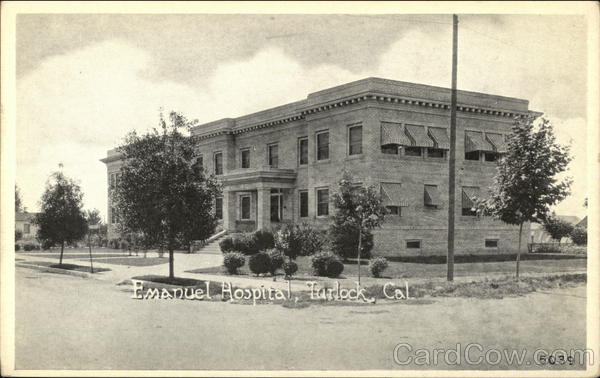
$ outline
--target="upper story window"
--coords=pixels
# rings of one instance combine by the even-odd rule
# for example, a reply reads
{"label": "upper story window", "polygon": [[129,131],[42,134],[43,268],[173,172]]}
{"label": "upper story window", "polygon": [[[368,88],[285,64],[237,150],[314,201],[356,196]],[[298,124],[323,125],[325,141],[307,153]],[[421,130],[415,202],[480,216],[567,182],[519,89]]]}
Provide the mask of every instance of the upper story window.
{"label": "upper story window", "polygon": [[223,156],[221,152],[217,152],[219,153],[215,153],[214,158],[214,169],[215,175],[222,175],[223,173]]}
{"label": "upper story window", "polygon": [[317,133],[316,137],[317,141],[317,160],[325,160],[329,159],[329,134],[328,130],[323,132]]}
{"label": "upper story window", "polygon": [[276,144],[272,144],[268,146],[268,163],[270,167],[277,168],[278,166],[278,145]]}
{"label": "upper story window", "polygon": [[240,164],[241,162],[241,168],[250,168],[250,150],[248,149],[244,149],[242,150],[241,151],[241,155],[240,160],[241,158]]}
{"label": "upper story window", "polygon": [[329,193],[328,189],[317,189],[317,216],[325,216],[329,215]]}
{"label": "upper story window", "polygon": [[427,151],[427,156],[430,158],[444,158],[445,154],[445,150],[444,149],[434,148],[428,148]]}
{"label": "upper story window", "polygon": [[432,208],[438,207],[441,203],[441,197],[439,193],[437,185],[424,185],[424,205],[428,207],[434,207]]}
{"label": "upper story window", "polygon": [[487,162],[492,162],[497,161],[500,155],[496,152],[485,152],[484,155],[484,160]]}
{"label": "upper story window", "polygon": [[196,163],[195,163],[199,168],[203,169],[204,166],[203,161],[203,155],[199,155],[196,160]]}
{"label": "upper story window", "polygon": [[362,125],[354,126],[349,127],[348,131],[348,135],[349,155],[355,155],[362,154]]}
{"label": "upper story window", "polygon": [[298,147],[299,165],[304,165],[308,164],[308,139],[307,137],[303,137],[298,140]]}
{"label": "upper story window", "polygon": [[479,151],[472,151],[468,152],[465,152],[465,160],[468,160],[477,161],[480,159],[480,155]]}
{"label": "upper story window", "polygon": [[462,188],[462,216],[475,216],[477,215],[475,207],[475,201],[479,194],[479,187],[468,187],[466,186]]}
{"label": "upper story window", "polygon": [[398,145],[393,144],[389,144],[387,145],[382,145],[381,148],[382,153],[387,154],[391,154],[398,155],[400,150],[400,146]]}
{"label": "upper story window", "polygon": [[415,156],[419,157],[422,156],[422,148],[420,147],[410,147],[408,146],[404,148],[404,155],[407,156]]}

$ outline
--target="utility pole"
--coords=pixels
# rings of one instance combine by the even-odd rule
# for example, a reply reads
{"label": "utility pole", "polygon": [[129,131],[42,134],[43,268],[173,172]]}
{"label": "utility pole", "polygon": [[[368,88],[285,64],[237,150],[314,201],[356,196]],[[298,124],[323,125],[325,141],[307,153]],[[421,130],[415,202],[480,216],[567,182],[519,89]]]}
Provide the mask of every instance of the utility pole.
{"label": "utility pole", "polygon": [[458,33],[458,16],[453,14],[453,38],[452,61],[452,76],[450,126],[449,174],[448,217],[448,235],[447,266],[447,281],[453,281],[454,273],[454,248],[455,218],[456,180],[455,176],[456,166],[456,119],[457,97],[457,55]]}

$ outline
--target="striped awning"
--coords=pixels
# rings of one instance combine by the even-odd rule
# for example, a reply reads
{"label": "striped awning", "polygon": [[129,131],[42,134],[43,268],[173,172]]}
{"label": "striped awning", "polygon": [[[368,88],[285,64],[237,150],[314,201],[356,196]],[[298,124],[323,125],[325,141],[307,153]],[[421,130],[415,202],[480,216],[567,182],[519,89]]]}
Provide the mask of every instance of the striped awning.
{"label": "striped awning", "polygon": [[505,153],[507,150],[507,148],[504,135],[495,133],[486,133],[486,138],[491,144],[494,148],[496,152],[501,153]]}
{"label": "striped awning", "polygon": [[469,131],[465,131],[465,152],[482,151],[494,152],[493,146],[483,138],[483,133],[481,132]]}
{"label": "striped awning", "polygon": [[396,206],[405,207],[409,206],[408,201],[404,199],[401,189],[401,184],[397,183],[381,183],[381,193],[383,201],[384,206]]}
{"label": "striped awning", "polygon": [[434,142],[427,134],[424,126],[412,125],[406,125],[406,130],[408,134],[414,143],[412,146],[417,147],[434,147]]}
{"label": "striped awning", "polygon": [[450,149],[450,142],[448,134],[446,128],[428,127],[429,135],[433,140],[435,144],[436,148],[443,149]]}
{"label": "striped awning", "polygon": [[439,193],[438,188],[436,185],[425,185],[424,196],[424,201],[425,205],[435,206],[439,206],[441,202]]}
{"label": "striped awning", "polygon": [[381,145],[395,144],[396,145],[404,145],[408,146],[412,145],[411,141],[405,134],[402,125],[399,123],[381,122]]}
{"label": "striped awning", "polygon": [[479,195],[479,188],[477,187],[463,187],[462,190],[462,208],[473,208],[475,205],[475,200]]}

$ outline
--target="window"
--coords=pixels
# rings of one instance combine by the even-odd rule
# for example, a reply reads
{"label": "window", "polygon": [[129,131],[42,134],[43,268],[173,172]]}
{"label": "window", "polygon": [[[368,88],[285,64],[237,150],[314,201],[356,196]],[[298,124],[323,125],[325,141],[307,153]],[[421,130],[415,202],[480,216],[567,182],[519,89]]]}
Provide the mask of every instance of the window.
{"label": "window", "polygon": [[200,155],[196,158],[196,162],[193,164],[197,167],[201,169],[203,169],[203,157],[204,156]]}
{"label": "window", "polygon": [[479,159],[479,151],[472,151],[470,152],[466,152],[465,155],[465,160],[469,160],[478,161]]}
{"label": "window", "polygon": [[299,194],[299,205],[300,217],[308,217],[308,191],[300,191]]}
{"label": "window", "polygon": [[24,225],[24,229],[23,233],[25,234],[29,234],[30,232],[30,224],[26,223]]}
{"label": "window", "polygon": [[241,168],[250,168],[250,150],[248,149],[245,149],[241,150]]}
{"label": "window", "polygon": [[389,213],[389,215],[401,216],[401,207],[399,206],[386,206],[387,209]]}
{"label": "window", "polygon": [[329,214],[329,206],[328,189],[318,189],[317,192],[317,216],[328,216]]}
{"label": "window", "polygon": [[283,216],[282,212],[283,208],[283,202],[282,204],[283,197],[283,193],[281,189],[270,189],[270,220],[273,222],[281,222]]}
{"label": "window", "polygon": [[270,167],[277,168],[278,166],[278,146],[277,144],[273,144],[268,146],[268,162]]}
{"label": "window", "polygon": [[109,185],[110,189],[114,189],[115,185],[115,174],[113,173],[111,174],[109,174]]}
{"label": "window", "polygon": [[499,156],[499,154],[495,152],[485,152],[484,155],[484,160],[487,162],[493,162],[498,160]]}
{"label": "window", "polygon": [[215,175],[222,175],[223,173],[223,157],[222,153],[218,152],[220,153],[215,153],[214,158],[214,167]]}
{"label": "window", "polygon": [[421,240],[407,240],[406,243],[406,248],[409,249],[420,249],[421,247]]}
{"label": "window", "polygon": [[389,145],[385,145],[381,146],[381,149],[382,153],[387,154],[393,154],[398,155],[399,153],[399,145],[393,144],[387,144]]}
{"label": "window", "polygon": [[444,158],[444,151],[443,149],[433,148],[429,148],[428,147],[427,152],[428,157],[433,158]]}
{"label": "window", "polygon": [[498,239],[485,239],[485,248],[497,248],[498,246]]}
{"label": "window", "polygon": [[118,216],[116,208],[112,207],[111,208],[111,212],[110,223],[113,224],[117,224],[118,222]]}
{"label": "window", "polygon": [[316,139],[317,137],[317,160],[325,160],[329,159],[329,133],[327,130],[326,132],[322,132],[317,134]]}
{"label": "window", "polygon": [[477,214],[475,208],[475,202],[479,194],[479,187],[462,187],[462,216],[476,216]]}
{"label": "window", "polygon": [[422,151],[421,147],[405,147],[405,156],[422,156]]}
{"label": "window", "polygon": [[223,198],[219,197],[217,197],[215,201],[215,215],[217,219],[222,219],[223,217]]}
{"label": "window", "polygon": [[300,138],[298,143],[299,143],[298,147],[299,163],[300,165],[304,165],[308,164],[308,138],[304,137],[305,138]]}
{"label": "window", "polygon": [[355,155],[362,154],[362,126],[354,126],[349,128],[349,155]]}
{"label": "window", "polygon": [[241,219],[244,220],[248,220],[252,217],[250,216],[251,210],[251,197],[249,196],[243,196],[240,198],[241,202]]}
{"label": "window", "polygon": [[432,208],[436,208],[440,205],[441,201],[440,200],[440,196],[437,185],[424,185],[424,205],[427,207]]}

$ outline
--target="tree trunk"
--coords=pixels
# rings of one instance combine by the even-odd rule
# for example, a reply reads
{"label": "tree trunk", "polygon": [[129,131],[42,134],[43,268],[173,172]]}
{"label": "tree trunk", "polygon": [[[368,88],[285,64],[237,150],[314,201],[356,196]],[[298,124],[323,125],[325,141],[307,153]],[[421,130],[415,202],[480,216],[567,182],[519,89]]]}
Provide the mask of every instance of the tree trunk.
{"label": "tree trunk", "polygon": [[520,260],[521,246],[522,234],[523,222],[521,222],[520,225],[519,230],[518,249],[517,257],[516,262],[516,279],[518,282],[519,278],[519,270]]}
{"label": "tree trunk", "polygon": [[88,244],[89,248],[90,264],[90,270],[92,274],[94,273],[93,269],[92,254],[92,250],[90,237],[88,234]]}
{"label": "tree trunk", "polygon": [[174,256],[173,247],[169,246],[169,277],[170,279],[174,279]]}
{"label": "tree trunk", "polygon": [[64,241],[62,241],[61,244],[61,252],[60,256],[59,265],[62,265],[63,258],[64,246]]}
{"label": "tree trunk", "polygon": [[360,227],[359,226],[359,230],[358,249],[358,254],[357,258],[358,266],[358,282],[360,286],[360,282],[361,274],[360,276],[361,260],[361,247],[362,231]]}

